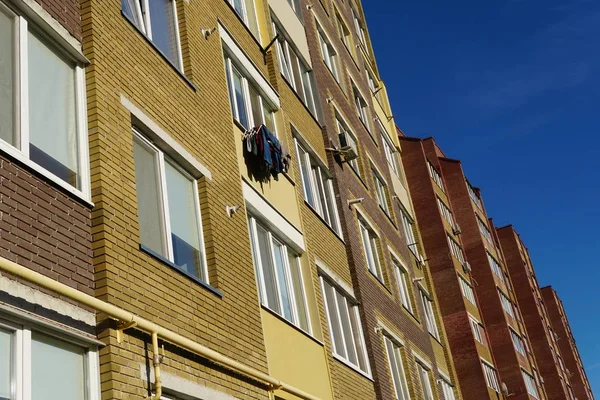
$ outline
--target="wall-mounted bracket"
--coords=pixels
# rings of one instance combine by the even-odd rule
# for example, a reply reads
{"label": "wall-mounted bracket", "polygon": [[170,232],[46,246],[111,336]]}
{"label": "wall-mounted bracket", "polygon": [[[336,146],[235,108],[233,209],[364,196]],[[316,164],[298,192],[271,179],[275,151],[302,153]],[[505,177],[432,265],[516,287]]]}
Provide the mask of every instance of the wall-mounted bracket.
{"label": "wall-mounted bracket", "polygon": [[120,322],[117,326],[117,340],[119,344],[122,342],[123,338],[123,331],[134,327],[138,325],[136,321],[130,321],[128,322]]}

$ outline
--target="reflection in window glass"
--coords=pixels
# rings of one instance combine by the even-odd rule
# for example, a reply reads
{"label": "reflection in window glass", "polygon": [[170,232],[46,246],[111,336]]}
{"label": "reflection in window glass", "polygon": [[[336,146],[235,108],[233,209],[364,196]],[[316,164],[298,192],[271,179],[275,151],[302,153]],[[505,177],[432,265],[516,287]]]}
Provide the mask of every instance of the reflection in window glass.
{"label": "reflection in window glass", "polygon": [[0,53],[2,56],[0,58],[0,138],[10,144],[15,145],[15,134],[14,130],[15,114],[15,93],[14,82],[16,81],[14,64],[14,59],[16,55],[14,47],[15,39],[14,35],[15,23],[15,18],[5,14],[2,8],[0,8]]}
{"label": "reflection in window glass", "polygon": [[11,399],[11,383],[13,375],[12,362],[12,334],[0,328],[0,399]]}

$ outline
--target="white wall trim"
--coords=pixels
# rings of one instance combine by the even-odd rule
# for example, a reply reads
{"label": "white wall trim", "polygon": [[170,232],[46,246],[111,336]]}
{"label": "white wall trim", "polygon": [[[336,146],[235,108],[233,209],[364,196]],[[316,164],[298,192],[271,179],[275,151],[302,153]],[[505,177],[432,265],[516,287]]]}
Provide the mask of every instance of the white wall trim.
{"label": "white wall trim", "polygon": [[289,245],[302,252],[306,250],[303,234],[294,226],[289,222],[251,186],[247,182],[242,182],[242,188],[247,207],[252,215],[256,217],[260,222],[265,223],[279,236],[283,236],[282,239]]}
{"label": "white wall trim", "polygon": [[151,140],[158,141],[157,146],[165,153],[176,161],[188,172],[197,179],[204,177],[212,181],[212,174],[209,169],[205,166],[186,150],[174,139],[148,116],[127,98],[121,93],[121,103],[144,127],[138,127],[144,134],[149,135]]}
{"label": "white wall trim", "polygon": [[377,322],[378,326],[383,329],[385,335],[390,336],[392,340],[396,342],[400,345],[404,347],[406,346],[405,343],[404,339],[400,338],[394,331],[394,330],[390,329],[382,320],[378,319]]}
{"label": "white wall trim", "polygon": [[5,292],[14,297],[20,298],[32,304],[38,305],[46,309],[54,311],[61,315],[83,322],[88,325],[92,326],[96,325],[96,314],[88,311],[55,297],[46,294],[38,290],[0,274],[0,292]]}
{"label": "white wall trim", "polygon": [[[164,389],[168,392],[173,391],[173,394],[180,394],[198,399],[215,400],[237,400],[237,398],[226,393],[217,390],[169,373],[161,369],[161,381]],[[140,378],[147,383],[148,379],[146,366],[143,364],[139,364],[140,372]],[[150,382],[154,383],[155,380],[153,368],[150,368]],[[166,400],[169,395],[167,394],[165,398]]]}
{"label": "white wall trim", "polygon": [[431,372],[433,369],[431,363],[424,358],[424,357],[419,354],[414,350],[413,349],[412,353],[417,362],[426,368],[428,368]]}
{"label": "white wall trim", "polygon": [[441,371],[438,367],[438,371],[437,371],[439,376],[450,385],[453,386],[453,384],[448,374],[443,371]]}
{"label": "white wall trim", "polygon": [[363,210],[361,206],[356,205],[354,207],[359,215],[359,218],[363,220],[369,227],[378,237],[381,241],[381,237],[380,231],[376,228],[376,224],[368,217],[367,213]]}
{"label": "white wall trim", "polygon": [[247,78],[259,86],[260,91],[266,96],[269,103],[279,109],[280,105],[279,96],[265,77],[237,44],[222,24],[218,23],[219,34],[228,54],[235,59],[237,65],[243,69]]}
{"label": "white wall trim", "polygon": [[337,274],[332,270],[323,262],[319,259],[315,258],[315,263],[319,271],[319,274],[325,277],[344,292],[355,301],[357,301],[354,291],[351,285],[347,283]]}

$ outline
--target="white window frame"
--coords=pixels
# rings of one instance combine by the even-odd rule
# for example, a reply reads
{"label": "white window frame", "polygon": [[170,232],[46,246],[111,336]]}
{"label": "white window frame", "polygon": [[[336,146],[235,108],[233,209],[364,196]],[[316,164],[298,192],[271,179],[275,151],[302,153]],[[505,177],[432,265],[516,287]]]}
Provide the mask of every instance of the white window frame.
{"label": "white window frame", "polygon": [[[294,138],[299,162],[298,168],[300,172],[303,189],[304,197],[306,201],[317,213],[334,231],[340,237],[342,237],[342,232],[340,219],[332,180],[330,172],[319,163],[313,153],[296,138]],[[310,169],[310,175],[307,180],[303,166],[305,163]],[[315,204],[311,204],[308,193],[309,191]],[[323,175],[327,175],[327,179],[323,179]],[[333,210],[328,209],[333,204]],[[330,213],[334,215],[331,221]],[[310,184],[306,187],[305,182]]]}
{"label": "white window frame", "polygon": [[469,320],[473,335],[476,341],[483,345],[485,345],[484,337],[483,328],[480,322],[476,320],[473,316],[469,315]]}
{"label": "white window frame", "polygon": [[497,288],[502,307],[507,314],[514,318],[515,317],[513,305],[511,301],[505,293],[499,288]]}
{"label": "white window frame", "polygon": [[363,22],[362,21],[357,14],[357,13],[353,7],[351,7],[351,10],[354,23],[355,27],[355,32],[358,38],[359,38],[359,42],[365,49],[366,50],[367,43],[366,34]]}
{"label": "white window frame", "polygon": [[487,386],[496,392],[500,394],[500,389],[499,380],[498,376],[497,371],[493,365],[481,358],[481,363],[485,378]]}
{"label": "white window frame", "polygon": [[[149,2],[151,0],[132,0],[135,10],[132,11],[137,14],[137,17],[142,24],[140,27],[133,21],[132,21],[136,27],[154,43],[153,40]],[[177,58],[173,64],[179,70],[183,72],[183,61],[180,36],[179,25],[176,0],[169,0],[171,3],[174,21],[173,21],[175,29],[176,53]]]}
{"label": "white window frame", "polygon": [[[401,348],[404,346],[401,346],[384,334],[384,344],[388,358],[390,375],[392,379],[396,400],[410,400],[410,394],[406,377],[407,372],[404,368],[404,364],[402,359]],[[399,375],[394,376],[394,368],[398,371]]]}
{"label": "white window frame", "polygon": [[437,197],[437,200],[440,211],[443,217],[450,225],[450,226],[454,227],[455,225],[452,214],[451,210],[449,208],[444,202],[441,198]]}
{"label": "white window frame", "polygon": [[426,366],[417,361],[417,368],[419,379],[421,386],[424,400],[434,400],[433,388],[431,384],[430,373],[431,375],[431,370]]}
{"label": "white window frame", "polygon": [[[358,220],[362,243],[363,243],[363,249],[368,269],[374,275],[382,282],[384,282],[383,269],[380,258],[380,237],[371,225],[363,218],[359,216]],[[368,237],[365,239],[365,235]]]}
{"label": "white window frame", "polygon": [[432,163],[432,162],[428,160],[428,165],[430,176],[432,179],[443,192],[445,192],[445,190],[443,180],[440,173],[437,169]]}
{"label": "white window frame", "polygon": [[353,97],[357,114],[360,120],[368,130],[370,129],[369,118],[369,106],[365,99],[365,97],[355,83],[352,80]]}
{"label": "white window frame", "polygon": [[348,50],[352,53],[352,41],[351,32],[346,23],[339,13],[336,12],[336,24],[341,33],[340,38]]}
{"label": "white window frame", "polygon": [[509,332],[510,330],[511,337],[515,350],[520,354],[525,357],[527,356],[526,354],[525,346],[523,340],[520,335],[511,328],[509,326]]}
{"label": "white window frame", "polygon": [[256,39],[260,44],[261,38],[260,31],[260,27],[258,21],[258,17],[256,11],[256,6],[254,0],[250,0],[254,8],[252,15],[256,21],[257,32],[252,32],[250,21],[249,10],[247,9],[247,5],[245,0],[241,0],[242,8],[242,15],[236,10],[234,2],[236,0],[226,0],[231,6],[231,7],[244,23],[253,35],[256,35]]}
{"label": "white window frame", "polygon": [[459,281],[461,289],[461,291],[463,295],[473,306],[477,307],[477,303],[475,298],[475,294],[472,286],[470,285],[466,279],[459,274]]}
{"label": "white window frame", "polygon": [[483,222],[479,216],[476,216],[477,221],[480,232],[484,237],[490,244],[493,244],[491,233],[489,229],[485,223]]}
{"label": "white window frame", "polygon": [[402,304],[409,312],[413,313],[413,307],[411,294],[410,283],[408,282],[412,282],[410,275],[407,270],[399,259],[393,254],[391,254],[392,263],[394,264],[395,272],[400,298]]}
{"label": "white window frame", "polygon": [[384,126],[380,119],[376,117],[377,124],[380,130],[385,155],[388,163],[393,172],[398,176],[400,175],[399,170],[397,155],[397,151],[392,140],[390,139]]}
{"label": "white window frame", "polygon": [[333,45],[329,37],[318,21],[316,21],[318,38],[319,40],[320,51],[322,59],[327,67],[334,77],[337,82],[341,84],[341,75],[339,61],[339,54],[336,49]]}
{"label": "white window frame", "polygon": [[468,180],[466,180],[467,185],[468,187],[469,195],[472,200],[477,206],[479,209],[483,210],[483,206],[480,198],[476,192],[475,193],[475,188],[472,186]]}
{"label": "white window frame", "polygon": [[302,297],[306,315],[308,329],[307,333],[312,335],[312,328],[304,277],[300,256],[293,251],[297,264],[302,293],[296,293],[293,283],[291,270],[292,266],[289,265],[288,252],[291,247],[282,239],[273,234],[271,229],[267,226],[259,221],[255,216],[248,214],[249,229],[252,233],[251,237],[253,250],[257,255],[254,261],[262,265],[256,265],[256,272],[261,276],[257,281],[262,305],[287,320],[283,312],[283,295],[281,292],[281,284],[279,275],[274,270],[274,275],[278,304],[280,312],[278,312],[268,305],[267,292],[264,275],[264,268],[261,257],[258,253],[260,248],[257,230],[257,224],[267,232],[267,237],[272,265],[275,269],[276,263],[275,256],[273,250],[274,244],[274,240],[283,246],[283,251],[285,255],[283,259],[283,267],[289,293],[288,293],[292,314],[292,320],[288,321],[301,330],[305,330],[300,325],[296,296]]}
{"label": "white window frame", "polygon": [[[156,153],[157,161],[157,173],[158,181],[156,182],[158,191],[160,196],[159,203],[160,210],[162,215],[160,216],[163,230],[163,248],[167,251],[165,256],[174,266],[174,255],[173,244],[171,240],[171,228],[168,199],[168,193],[165,166],[165,152],[152,143],[149,139],[134,126],[132,129],[134,140],[138,140],[142,146],[144,146]],[[201,261],[202,263],[200,273],[196,278],[208,284],[209,282],[208,266],[206,256],[206,250],[204,237],[197,179],[172,160],[167,156],[170,161],[171,166],[191,181],[193,186],[194,205],[193,206],[198,219],[196,223],[198,231],[200,249],[198,249],[202,254]],[[180,270],[187,274],[188,273],[176,267]]]}
{"label": "white window frame", "polygon": [[496,260],[488,251],[487,255],[489,263],[493,273],[498,277],[500,281],[506,284],[505,278],[499,263]]}
{"label": "white window frame", "polygon": [[465,264],[465,260],[462,248],[450,235],[447,235],[448,242],[451,250],[452,255],[463,265]]}
{"label": "white window frame", "polygon": [[384,211],[386,215],[391,216],[390,205],[388,199],[388,186],[386,181],[373,164],[371,164],[375,191],[379,206]]}
{"label": "white window frame", "polygon": [[36,332],[52,338],[72,344],[82,348],[85,352],[84,357],[85,400],[100,400],[100,370],[97,346],[83,340],[69,336],[63,333],[56,332],[44,327],[34,325],[27,323],[15,322],[0,318],[0,328],[12,333],[13,337],[11,344],[12,352],[12,367],[16,375],[13,380],[12,387],[11,399],[20,400],[31,400],[32,394],[32,355],[32,332]]}
{"label": "white window frame", "polygon": [[442,377],[441,376],[439,381],[442,391],[443,396],[443,400],[455,400],[455,394],[454,396],[453,386],[446,378]]}
{"label": "white window frame", "polygon": [[[537,399],[540,399],[539,393],[537,389],[537,385],[534,376],[523,369],[521,371],[527,390],[528,394]],[[570,386],[569,388],[568,386],[569,390],[570,392]],[[571,395],[572,397],[572,392]]]}
{"label": "white window frame", "polygon": [[[45,31],[38,25],[30,21],[17,11],[0,1],[0,8],[14,18],[15,28],[14,64],[16,79],[14,83],[17,96],[13,98],[16,115],[14,122],[14,131],[17,142],[15,146],[0,139],[0,149],[14,158],[58,185],[65,190],[88,203],[91,203],[91,186],[87,118],[87,106],[85,72],[84,65],[70,54],[70,52],[54,40],[50,39],[51,34]],[[28,37],[30,31],[54,53],[72,62],[75,77],[76,135],[77,144],[76,151],[80,188],[76,188],[48,170],[30,159],[29,104]]]}
{"label": "white window frame", "polygon": [[[354,369],[365,376],[371,379],[371,370],[359,312],[355,300],[350,298],[333,283],[320,276],[320,281],[328,324],[333,354],[335,358]],[[366,370],[361,369],[360,366],[352,362],[345,356],[338,352],[334,338],[332,323],[329,310],[334,305],[338,321],[340,321],[340,325],[339,329],[342,334],[341,338],[345,347],[348,340],[351,340],[352,346],[355,350],[358,358],[360,356],[365,360]],[[350,328],[351,332],[348,339],[346,336],[341,321],[340,311],[337,293],[345,300],[344,309],[348,311],[348,318],[354,320],[359,332],[355,333],[350,323]],[[334,295],[335,304],[329,304],[325,292],[325,284],[333,289],[335,296]]]}
{"label": "white window frame", "polygon": [[418,260],[420,256],[418,248],[418,242],[415,235],[413,227],[414,227],[414,222],[413,220],[404,209],[401,209],[402,219],[402,223],[404,231],[406,238],[407,245],[410,250]]}
{"label": "white window frame", "polygon": [[436,319],[433,300],[428,292],[420,285],[419,289],[423,307],[424,311],[425,320],[428,331],[432,336],[438,340],[440,340],[440,334]]}

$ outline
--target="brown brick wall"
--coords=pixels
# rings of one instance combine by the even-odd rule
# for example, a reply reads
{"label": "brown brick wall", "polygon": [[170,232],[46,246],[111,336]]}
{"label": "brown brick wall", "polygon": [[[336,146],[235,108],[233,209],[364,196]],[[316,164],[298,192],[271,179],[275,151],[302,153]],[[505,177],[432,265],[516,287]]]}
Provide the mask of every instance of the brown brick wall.
{"label": "brown brick wall", "polygon": [[78,40],[81,41],[81,25],[80,6],[78,0],[35,0],[39,5],[66,29],[70,34]]}
{"label": "brown brick wall", "polygon": [[83,292],[93,295],[94,283],[92,260],[90,224],[90,206],[81,202],[65,192],[50,184],[48,179],[11,160],[8,156],[0,155],[0,256],[8,259]]}

